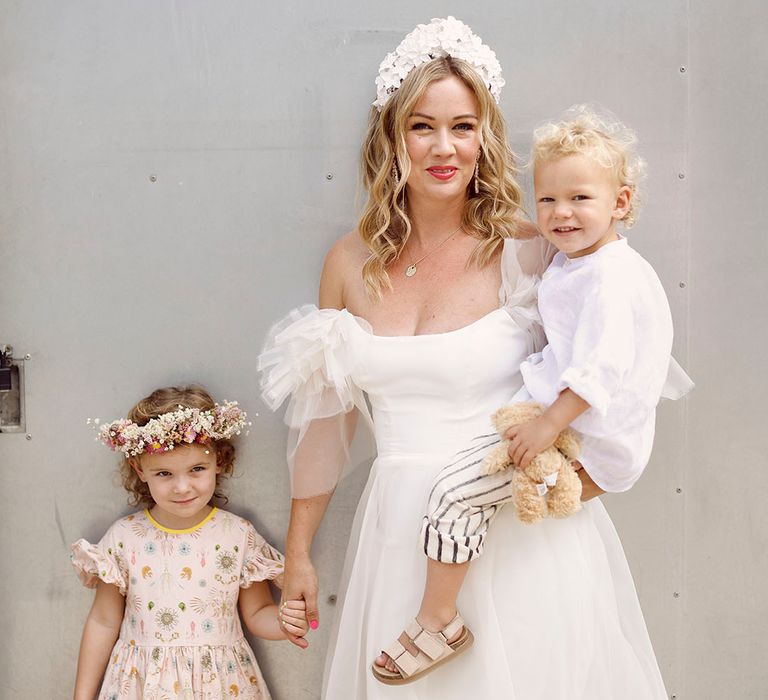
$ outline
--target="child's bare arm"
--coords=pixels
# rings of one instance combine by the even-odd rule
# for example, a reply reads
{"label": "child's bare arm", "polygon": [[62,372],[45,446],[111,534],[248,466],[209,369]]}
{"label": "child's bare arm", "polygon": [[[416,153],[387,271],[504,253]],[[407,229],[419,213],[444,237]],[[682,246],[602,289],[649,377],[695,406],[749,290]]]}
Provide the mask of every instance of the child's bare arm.
{"label": "child's bare arm", "polygon": [[74,696],[74,700],[93,700],[97,694],[114,645],[118,637],[124,614],[125,600],[115,585],[99,581],[94,601],[85,624],[80,647]]}
{"label": "child's bare arm", "polygon": [[[284,602],[281,615],[279,608],[274,602],[266,580],[252,584],[249,588],[240,590],[239,601],[240,611],[244,622],[251,633],[260,638],[275,640],[281,640],[290,637],[297,638],[302,637],[308,632],[308,626],[306,615],[306,603],[302,600],[289,600]],[[306,647],[307,643],[303,639],[299,639],[303,644],[295,642],[299,646]],[[281,616],[283,621],[281,626]]]}
{"label": "child's bare arm", "polygon": [[541,416],[527,423],[514,427],[507,431],[506,436],[510,441],[509,456],[513,463],[521,468],[525,468],[535,456],[552,445],[560,432],[569,426],[571,422],[588,409],[590,405],[570,389],[566,388]]}

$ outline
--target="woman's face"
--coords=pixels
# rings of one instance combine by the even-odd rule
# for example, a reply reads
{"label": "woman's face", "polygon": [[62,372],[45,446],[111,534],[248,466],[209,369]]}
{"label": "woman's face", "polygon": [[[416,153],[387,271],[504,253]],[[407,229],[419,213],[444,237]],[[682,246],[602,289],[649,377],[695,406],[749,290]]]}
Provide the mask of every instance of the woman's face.
{"label": "woman's face", "polygon": [[467,188],[473,177],[480,146],[479,133],[479,105],[474,93],[458,78],[453,75],[430,84],[408,117],[406,124],[406,148],[411,161],[411,170],[407,182],[408,193],[412,201],[421,199],[446,201],[466,197]]}

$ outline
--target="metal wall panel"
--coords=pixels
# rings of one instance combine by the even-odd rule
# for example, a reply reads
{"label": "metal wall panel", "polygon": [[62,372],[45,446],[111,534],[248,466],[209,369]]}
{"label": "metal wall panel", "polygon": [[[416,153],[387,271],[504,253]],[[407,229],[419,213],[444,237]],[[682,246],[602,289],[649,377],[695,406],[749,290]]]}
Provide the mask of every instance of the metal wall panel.
{"label": "metal wall panel", "polygon": [[768,487],[765,450],[765,397],[768,391],[765,348],[768,336],[765,302],[768,297],[768,241],[761,218],[765,199],[763,177],[768,151],[765,117],[768,100],[768,5],[754,0],[725,5],[707,1],[690,5],[691,60],[690,141],[691,270],[689,339],[691,369],[701,381],[690,403],[690,465],[687,481],[685,551],[686,590],[683,659],[687,671],[684,686],[686,698],[768,698],[768,663],[766,576],[768,572],[768,515],[762,497]]}
{"label": "metal wall panel", "polygon": [[[657,268],[670,297],[677,330],[676,353],[699,381],[689,421],[686,402],[661,406],[657,446],[646,476],[630,494],[605,498],[622,536],[668,688],[680,698],[708,698],[764,696],[768,691],[765,669],[754,672],[759,626],[751,614],[764,611],[748,555],[762,555],[766,527],[755,496],[720,465],[759,461],[754,420],[759,398],[745,401],[733,389],[756,380],[743,364],[732,382],[725,371],[746,356],[758,364],[757,343],[740,343],[736,363],[722,344],[723,335],[765,340],[744,326],[757,313],[758,255],[765,259],[765,241],[745,212],[757,196],[757,178],[746,176],[740,160],[754,161],[753,137],[762,104],[752,113],[756,89],[765,85],[765,53],[757,33],[766,12],[757,1],[689,8],[684,0],[636,2],[610,0],[460,3],[456,2],[308,3],[129,1],[3,2],[0,50],[2,135],[0,222],[0,340],[31,356],[27,364],[27,434],[0,435],[0,482],[5,493],[0,588],[6,642],[0,665],[0,697],[69,698],[81,629],[91,598],[69,570],[68,544],[82,535],[95,540],[128,506],[112,475],[116,460],[90,440],[84,418],[119,416],[140,396],[158,385],[199,380],[221,398],[237,398],[252,411],[260,410],[254,361],[270,323],[292,306],[314,300],[323,254],[332,241],[355,224],[358,152],[379,60],[417,23],[451,13],[469,23],[496,50],[508,80],[502,103],[516,149],[526,152],[533,127],[576,101],[602,103],[638,129],[650,172],[646,206],[631,241]],[[253,644],[276,700],[316,698],[345,540],[365,474],[340,488],[317,538],[316,559],[321,576],[323,624],[305,654],[286,644]],[[277,546],[284,544],[288,502],[281,417],[262,413],[241,450],[231,504]],[[724,278],[719,265],[739,251],[749,267],[737,281]],[[715,451],[700,438],[728,428]],[[744,66],[752,49],[760,55],[762,72]],[[744,304],[725,303],[735,285]],[[726,191],[741,207],[723,207]],[[725,248],[723,230],[740,244]],[[696,235],[689,235],[689,201]],[[689,70],[689,18],[693,24]],[[717,139],[721,150],[704,149]]]}

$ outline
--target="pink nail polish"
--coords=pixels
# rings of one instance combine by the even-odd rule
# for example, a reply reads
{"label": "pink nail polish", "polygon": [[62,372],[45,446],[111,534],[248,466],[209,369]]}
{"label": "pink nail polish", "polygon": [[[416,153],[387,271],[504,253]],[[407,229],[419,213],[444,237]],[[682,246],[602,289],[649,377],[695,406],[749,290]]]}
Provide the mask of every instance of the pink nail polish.
{"label": "pink nail polish", "polygon": [[319,624],[317,620],[312,620],[310,623],[310,627],[312,630],[316,630],[319,626]]}

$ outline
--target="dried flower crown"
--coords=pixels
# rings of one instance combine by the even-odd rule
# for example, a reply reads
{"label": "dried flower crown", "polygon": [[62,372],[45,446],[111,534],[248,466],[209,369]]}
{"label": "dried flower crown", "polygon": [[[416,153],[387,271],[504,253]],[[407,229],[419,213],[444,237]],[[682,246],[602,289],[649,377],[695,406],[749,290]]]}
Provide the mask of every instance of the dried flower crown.
{"label": "dried flower crown", "polygon": [[438,58],[449,56],[464,60],[475,68],[488,87],[497,104],[500,98],[501,90],[505,83],[500,65],[493,50],[485,44],[467,25],[451,16],[444,18],[435,18],[428,24],[421,24],[405,37],[398,47],[384,58],[379,68],[379,74],[376,79],[377,97],[373,104],[380,111],[394,92],[398,89],[411,70],[425,62]]}
{"label": "dried flower crown", "polygon": [[119,419],[107,424],[100,425],[99,419],[88,419],[88,424],[92,424],[98,433],[96,439],[102,442],[112,450],[122,452],[127,457],[137,456],[143,453],[161,453],[172,450],[177,445],[199,444],[204,445],[212,440],[227,439],[239,434],[246,425],[251,426],[246,420],[247,414],[238,407],[237,402],[225,402],[221,405],[217,404],[212,409],[204,410],[179,406],[178,410],[160,415],[141,426],[127,419]]}

